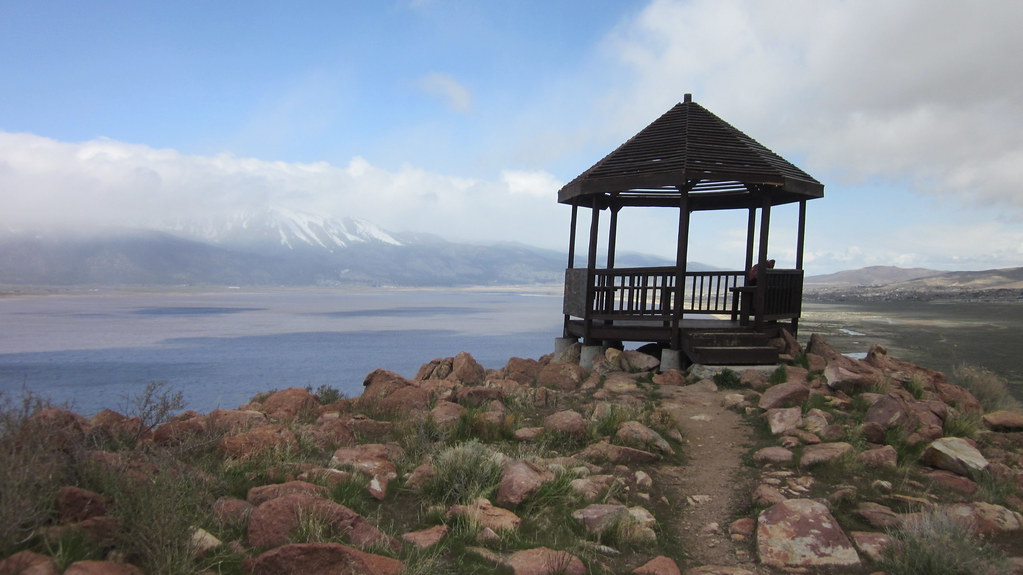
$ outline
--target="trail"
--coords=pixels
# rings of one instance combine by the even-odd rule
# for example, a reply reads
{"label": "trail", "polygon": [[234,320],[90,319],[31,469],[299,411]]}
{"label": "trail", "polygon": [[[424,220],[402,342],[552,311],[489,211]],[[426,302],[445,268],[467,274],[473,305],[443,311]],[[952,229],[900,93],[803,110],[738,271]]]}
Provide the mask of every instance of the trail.
{"label": "trail", "polygon": [[663,467],[654,479],[663,487],[669,500],[678,510],[677,519],[670,525],[687,555],[686,568],[709,565],[742,567],[753,573],[768,573],[756,563],[752,537],[734,541],[729,532],[729,523],[745,515],[748,507],[752,481],[745,471],[742,458],[753,442],[753,431],[735,411],[722,407],[722,401],[728,392],[716,390],[709,382],[668,390],[662,405],[670,413],[683,434],[686,465]]}

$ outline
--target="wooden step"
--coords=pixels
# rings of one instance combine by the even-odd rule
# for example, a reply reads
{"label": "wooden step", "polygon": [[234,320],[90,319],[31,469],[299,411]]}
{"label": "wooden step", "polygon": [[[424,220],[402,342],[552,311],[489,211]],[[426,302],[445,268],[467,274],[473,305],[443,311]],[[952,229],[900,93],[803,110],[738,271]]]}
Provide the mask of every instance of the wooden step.
{"label": "wooden step", "polygon": [[778,363],[778,351],[769,344],[769,338],[765,335],[751,330],[747,331],[712,331],[687,333],[683,342],[683,349],[691,362],[707,365],[769,365]]}

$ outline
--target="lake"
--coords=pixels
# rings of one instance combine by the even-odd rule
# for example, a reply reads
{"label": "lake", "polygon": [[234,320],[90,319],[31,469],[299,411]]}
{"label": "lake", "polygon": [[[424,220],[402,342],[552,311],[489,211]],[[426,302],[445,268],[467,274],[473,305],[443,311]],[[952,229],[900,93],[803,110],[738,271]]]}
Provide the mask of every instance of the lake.
{"label": "lake", "polygon": [[[257,393],[277,388],[331,386],[350,396],[360,395],[365,375],[380,367],[410,377],[427,361],[467,351],[487,368],[500,368],[512,357],[537,358],[552,351],[562,325],[560,286],[507,289],[256,290],[240,289],[69,292],[44,295],[9,295],[0,298],[0,391],[15,398],[28,389],[89,416],[103,408],[123,410],[128,396],[136,394],[150,382],[159,381],[183,392],[188,407],[199,411],[238,407]],[[799,339],[805,343],[811,333],[820,332],[842,353],[864,353],[873,342],[887,346],[891,355],[944,371],[964,362],[984,366],[1018,383],[1023,377],[1018,349],[1023,340],[1023,304],[881,302],[865,304],[806,304]]]}

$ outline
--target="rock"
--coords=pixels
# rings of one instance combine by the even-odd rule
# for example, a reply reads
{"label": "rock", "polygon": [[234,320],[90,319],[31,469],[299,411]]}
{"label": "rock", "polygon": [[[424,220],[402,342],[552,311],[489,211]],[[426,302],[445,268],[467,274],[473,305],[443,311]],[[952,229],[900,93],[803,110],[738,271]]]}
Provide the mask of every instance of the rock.
{"label": "rock", "polygon": [[885,427],[877,422],[869,422],[869,421],[860,425],[859,430],[860,435],[869,443],[882,444],[885,442]]}
{"label": "rock", "polygon": [[831,442],[839,441],[846,438],[846,430],[842,425],[834,424],[829,424],[820,430],[819,436],[822,441]]}
{"label": "rock", "polygon": [[468,352],[460,352],[452,359],[452,372],[444,379],[446,379],[470,386],[483,384],[486,375],[486,371]]}
{"label": "rock", "polygon": [[576,479],[570,482],[570,488],[577,494],[587,501],[595,500],[608,490],[616,480],[615,476],[607,474],[599,474]]}
{"label": "rock", "polygon": [[734,566],[705,565],[691,569],[686,571],[686,575],[756,575],[751,571],[742,567]]}
{"label": "rock", "polygon": [[784,501],[788,498],[778,489],[770,484],[760,483],[754,490],[751,497],[754,504],[763,506],[776,504]]}
{"label": "rock", "polygon": [[153,440],[157,445],[164,446],[175,446],[184,444],[206,431],[206,427],[205,418],[199,417],[193,417],[193,418],[173,420],[162,424],[153,431]]}
{"label": "rock", "polygon": [[317,446],[327,451],[331,451],[343,446],[350,446],[356,444],[356,437],[354,432],[347,421],[335,418],[318,422],[317,426],[310,433],[312,440]]}
{"label": "rock", "polygon": [[618,504],[591,504],[584,508],[577,510],[572,513],[573,518],[584,526],[587,531],[592,534],[599,534],[629,517],[629,510],[626,506]]}
{"label": "rock", "polygon": [[637,350],[627,350],[622,353],[622,366],[623,370],[633,372],[643,372],[655,370],[660,364],[660,360],[657,358]]}
{"label": "rock", "polygon": [[570,391],[578,388],[582,382],[585,376],[585,370],[576,363],[556,362],[552,362],[545,366],[541,369],[537,377],[537,386],[560,390]]}
{"label": "rock", "polygon": [[962,519],[978,534],[985,535],[1017,531],[1023,528],[1023,515],[999,505],[979,501],[977,502],[951,504],[945,508],[950,516]]}
{"label": "rock", "polygon": [[403,485],[407,488],[418,491],[436,476],[436,471],[434,467],[431,463],[425,463],[416,467],[408,477]]}
{"label": "rock", "polygon": [[964,495],[973,495],[979,489],[979,485],[971,479],[946,470],[939,469],[935,469],[923,474],[933,482],[943,487]]}
{"label": "rock", "polygon": [[802,425],[802,412],[800,407],[792,407],[788,408],[776,408],[768,410],[765,414],[772,434],[779,435],[798,428]]}
{"label": "rock", "polygon": [[877,562],[881,560],[885,549],[891,545],[892,541],[891,537],[885,533],[855,531],[850,533],[850,535],[857,549],[873,562]]}
{"label": "rock", "polygon": [[760,408],[765,410],[788,407],[800,406],[809,398],[809,389],[805,384],[797,382],[787,382],[772,386],[766,389],[762,395],[758,404]]}
{"label": "rock", "polygon": [[390,458],[400,458],[404,452],[398,445],[370,444],[364,444],[352,447],[342,448],[335,451],[331,459],[330,466],[340,468],[348,467],[367,474],[371,477],[370,492],[372,496],[379,500],[386,498],[387,490],[390,482],[397,478],[397,468]]}
{"label": "rock", "polygon": [[229,496],[224,496],[217,499],[213,504],[212,509],[216,518],[222,523],[232,525],[238,525],[244,523],[248,518],[254,506],[249,502]]}
{"label": "rock", "polygon": [[651,463],[659,460],[660,456],[650,452],[624,446],[613,445],[604,440],[586,447],[578,454],[579,458],[590,461],[606,461],[616,464],[622,464],[627,465],[634,464]]}
{"label": "rock", "polygon": [[550,432],[558,433],[577,438],[583,438],[587,431],[587,422],[580,413],[570,410],[566,410],[557,412],[546,417],[543,425],[544,429]]}
{"label": "rock", "polygon": [[879,397],[875,402],[873,402],[867,410],[865,418],[865,422],[875,423],[884,429],[888,429],[898,425],[908,425],[909,415],[908,407],[906,401],[899,396],[894,394],[890,394]]}
{"label": "rock", "polygon": [[443,429],[454,427],[458,422],[462,414],[466,411],[465,407],[454,402],[440,400],[436,403],[430,414],[435,424],[439,427]]}
{"label": "rock", "polygon": [[293,432],[288,428],[278,424],[271,424],[255,428],[249,431],[234,435],[224,436],[219,443],[219,447],[223,456],[242,459],[265,453],[271,450],[277,449],[284,450],[297,445],[297,440]]}
{"label": "rock", "polygon": [[303,516],[315,516],[327,529],[338,535],[344,534],[351,543],[360,547],[380,545],[397,550],[400,545],[394,540],[367,522],[363,517],[344,506],[306,493],[294,493],[269,500],[254,508],[250,515],[247,530],[247,538],[250,546],[256,548],[266,548],[288,543],[294,531],[298,527]]}
{"label": "rock", "polygon": [[791,462],[794,456],[793,452],[783,447],[777,446],[769,446],[761,449],[754,453],[752,457],[754,461],[760,464],[783,464]]}
{"label": "rock", "polygon": [[543,433],[544,429],[543,427],[527,427],[516,429],[513,433],[515,439],[519,441],[528,442],[537,440]]}
{"label": "rock", "polygon": [[754,519],[750,517],[743,517],[732,522],[729,526],[728,530],[730,534],[740,536],[744,539],[748,539],[755,533],[756,523]]}
{"label": "rock", "polygon": [[584,575],[587,571],[583,563],[576,557],[565,551],[558,551],[541,547],[515,552],[505,561],[505,565],[512,570],[514,575]]}
{"label": "rock", "polygon": [[521,520],[517,515],[510,511],[494,506],[488,499],[480,498],[469,505],[454,505],[448,509],[445,516],[468,516],[478,521],[481,527],[491,529],[495,531],[510,530],[517,530]]}
{"label": "rock", "polygon": [[440,542],[449,530],[448,526],[441,524],[425,529],[403,534],[401,538],[420,549],[425,549],[433,546]]}
{"label": "rock", "polygon": [[673,559],[665,556],[657,556],[631,572],[636,575],[681,575],[681,571]]}
{"label": "rock", "polygon": [[853,451],[853,445],[843,442],[836,442],[834,443],[823,443],[815,445],[809,445],[804,448],[800,458],[799,466],[806,467],[811,467],[818,464],[833,461]]}
{"label": "rock", "polygon": [[861,502],[853,512],[874,528],[884,529],[897,527],[902,524],[902,518],[891,509],[883,505],[873,502]]}
{"label": "rock", "polygon": [[944,403],[955,408],[962,413],[969,413],[982,414],[983,410],[975,396],[969,391],[957,385],[947,383],[937,382],[935,386],[939,399]]}
{"label": "rock", "polygon": [[813,408],[803,415],[804,429],[814,434],[818,434],[829,425],[830,421],[829,422],[830,415],[819,409]]}
{"label": "rock", "polygon": [[542,367],[540,363],[533,359],[528,359],[513,357],[512,356],[501,371],[501,377],[512,380],[524,385],[531,386],[536,382],[536,379]]}
{"label": "rock", "polygon": [[776,504],[761,512],[758,520],[757,537],[757,550],[761,563],[772,567],[785,568],[844,567],[858,566],[860,561],[856,551],[846,535],[822,503],[806,499],[791,499]]}
{"label": "rock", "polygon": [[200,528],[194,528],[191,537],[191,549],[200,557],[223,545],[222,541],[204,529]]}
{"label": "rock", "polygon": [[674,451],[668,443],[661,435],[641,423],[637,421],[626,421],[618,429],[615,435],[616,439],[622,444],[636,448],[659,453],[663,455],[673,455]]}
{"label": "rock", "polygon": [[686,385],[685,375],[680,371],[676,369],[670,369],[654,375],[651,381],[660,386],[674,386],[678,387]]}
{"label": "rock", "polygon": [[267,417],[263,412],[252,410],[225,410],[219,409],[210,412],[206,417],[208,427],[221,433],[234,434],[252,429],[269,423]]}
{"label": "rock", "polygon": [[323,486],[297,480],[284,483],[267,485],[250,488],[245,499],[253,506],[257,506],[271,499],[294,493],[306,493],[320,497],[327,497],[328,493],[328,489]]}
{"label": "rock", "polygon": [[1018,431],[1023,430],[1023,413],[1002,410],[984,414],[982,417],[984,424],[993,431],[1005,432]]}
{"label": "rock", "polygon": [[272,419],[283,421],[289,421],[301,415],[312,413],[319,404],[315,396],[309,391],[303,388],[294,387],[275,392],[265,399],[258,409]]}
{"label": "rock", "polygon": [[554,479],[554,474],[533,462],[522,460],[508,463],[504,467],[495,500],[498,505],[512,508],[520,504],[528,497],[534,493],[545,483]]}
{"label": "rock", "polygon": [[884,468],[893,469],[897,467],[898,463],[898,454],[894,447],[886,445],[881,447],[873,448],[864,451],[856,455],[856,460],[867,468],[875,468],[873,469]]}
{"label": "rock", "polygon": [[75,486],[65,486],[58,491],[56,499],[57,515],[61,522],[79,522],[93,517],[106,515],[108,506],[113,501],[108,497],[92,491]]}
{"label": "rock", "polygon": [[494,387],[472,386],[474,387],[462,387],[456,390],[455,395],[455,399],[457,403],[464,406],[477,407],[488,403],[495,400],[504,401],[506,395],[502,389]]}
{"label": "rock", "polygon": [[145,575],[140,569],[131,564],[119,563],[112,561],[104,561],[84,560],[74,562],[64,571],[64,575]]}
{"label": "rock", "polygon": [[259,555],[252,563],[249,573],[254,575],[396,575],[405,569],[404,563],[396,559],[368,553],[337,543],[299,543],[283,545]]}
{"label": "rock", "polygon": [[59,571],[56,564],[53,559],[45,555],[26,550],[17,552],[5,559],[0,560],[0,574],[7,575],[59,575]]}
{"label": "rock", "polygon": [[965,439],[953,437],[944,437],[934,441],[925,449],[920,458],[921,462],[936,468],[943,469],[964,476],[969,477],[972,469],[978,471],[983,470],[988,466],[988,462],[978,450]]}

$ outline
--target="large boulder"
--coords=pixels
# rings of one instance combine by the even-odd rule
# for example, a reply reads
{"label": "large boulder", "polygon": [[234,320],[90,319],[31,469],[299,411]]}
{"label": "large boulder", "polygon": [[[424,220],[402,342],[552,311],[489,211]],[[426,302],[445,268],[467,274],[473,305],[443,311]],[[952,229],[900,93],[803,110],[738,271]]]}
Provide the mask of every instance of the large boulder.
{"label": "large boulder", "polygon": [[92,491],[75,486],[64,486],[57,492],[56,505],[58,518],[63,522],[79,522],[94,517],[106,515],[108,507],[113,501],[108,497]]}
{"label": "large boulder", "polygon": [[520,504],[528,497],[534,493],[545,483],[554,479],[553,473],[537,464],[526,460],[510,462],[504,466],[495,501],[499,505],[506,507],[514,507]]}
{"label": "large boulder", "polygon": [[322,486],[303,481],[296,480],[278,484],[273,484],[253,487],[249,489],[246,499],[252,506],[257,506],[265,502],[278,497],[295,493],[305,493],[320,497],[326,497],[328,494],[328,489]]}
{"label": "large boulder", "polygon": [[290,543],[292,535],[299,526],[303,517],[315,517],[326,528],[336,535],[344,535],[350,543],[359,547],[382,546],[398,549],[400,544],[369,523],[360,515],[340,504],[306,493],[293,493],[266,501],[253,509],[250,515],[247,530],[247,538],[250,546],[257,548],[267,548]]}
{"label": "large boulder", "polygon": [[663,455],[673,455],[674,451],[668,442],[659,434],[655,431],[637,421],[626,421],[618,429],[615,435],[616,439],[620,444],[636,448],[659,453]]}
{"label": "large boulder", "polygon": [[771,506],[759,515],[757,530],[757,550],[762,564],[782,569],[805,568],[851,567],[860,565],[859,556],[849,539],[823,503],[807,499],[790,499]]}
{"label": "large boulder", "polygon": [[224,436],[218,444],[222,454],[226,456],[241,459],[265,453],[272,450],[279,449],[283,450],[297,445],[297,439],[291,430],[279,424],[269,424],[235,435]]}
{"label": "large boulder", "polygon": [[405,569],[404,563],[396,559],[368,553],[337,543],[299,543],[284,545],[268,551],[255,558],[250,565],[249,574],[254,575],[396,575]]}
{"label": "large boulder", "polygon": [[487,498],[479,498],[469,505],[453,505],[446,512],[446,517],[462,516],[478,522],[482,528],[488,528],[495,531],[517,530],[521,522],[520,518],[513,512],[493,505]]}
{"label": "large boulder", "polygon": [[1006,432],[1023,431],[1023,413],[1012,411],[1001,410],[985,414],[982,417],[983,422],[991,431]]}
{"label": "large boulder", "polygon": [[796,406],[800,406],[809,398],[810,390],[805,384],[794,381],[784,382],[770,387],[764,391],[759,400],[759,407],[762,409],[784,408]]}
{"label": "large boulder", "polygon": [[587,422],[581,414],[572,410],[564,410],[552,414],[546,417],[543,425],[544,429],[550,432],[566,435],[572,437],[581,438],[585,436],[587,431]]}
{"label": "large boulder", "polygon": [[552,362],[541,369],[537,377],[537,385],[543,387],[560,390],[569,391],[577,389],[580,385],[585,377],[586,371],[576,363],[558,362]]}
{"label": "large boulder", "polygon": [[984,470],[989,464],[985,457],[967,440],[955,437],[946,437],[935,440],[927,446],[921,456],[921,462],[936,468],[947,470],[962,476],[970,476],[971,472]]}
{"label": "large boulder", "polygon": [[263,401],[259,408],[269,418],[282,421],[288,421],[305,414],[311,414],[318,405],[318,400],[311,392],[303,388],[295,387],[274,392]]}
{"label": "large boulder", "polygon": [[351,447],[343,447],[335,451],[331,459],[330,466],[338,468],[351,468],[365,473],[371,477],[370,494],[381,500],[386,498],[388,484],[397,477],[397,468],[392,459],[400,459],[404,453],[398,445],[372,444],[364,444]]}

